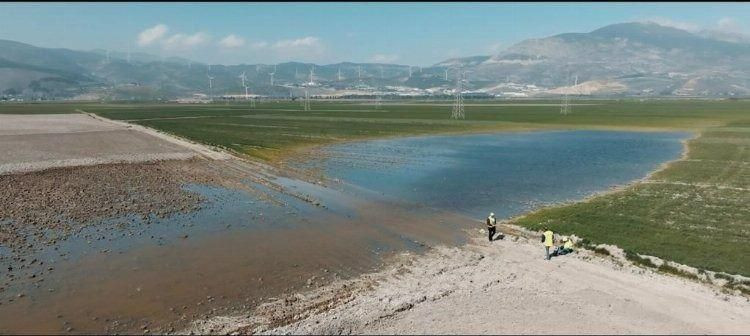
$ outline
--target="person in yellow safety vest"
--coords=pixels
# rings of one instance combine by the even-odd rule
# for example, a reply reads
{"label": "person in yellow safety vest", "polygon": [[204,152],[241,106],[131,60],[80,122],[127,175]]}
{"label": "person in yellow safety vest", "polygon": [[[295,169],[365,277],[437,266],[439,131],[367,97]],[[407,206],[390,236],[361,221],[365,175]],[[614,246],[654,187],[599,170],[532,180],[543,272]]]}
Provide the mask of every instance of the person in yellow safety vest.
{"label": "person in yellow safety vest", "polygon": [[554,238],[554,233],[551,231],[546,227],[543,229],[545,230],[542,236],[542,241],[544,245],[545,249],[546,256],[546,260],[550,260],[551,256],[550,255],[550,248],[554,246],[553,242]]}
{"label": "person in yellow safety vest", "polygon": [[490,214],[486,220],[487,230],[488,228],[489,234],[489,241],[491,242],[496,232],[496,219],[494,213],[490,213]]}
{"label": "person in yellow safety vest", "polygon": [[572,240],[571,240],[566,237],[562,239],[562,240],[564,244],[563,245],[556,248],[553,253],[552,256],[558,256],[567,254],[573,252],[573,244]]}
{"label": "person in yellow safety vest", "polygon": [[565,238],[564,241],[563,250],[564,254],[570,253],[573,252],[573,243],[571,239]]}

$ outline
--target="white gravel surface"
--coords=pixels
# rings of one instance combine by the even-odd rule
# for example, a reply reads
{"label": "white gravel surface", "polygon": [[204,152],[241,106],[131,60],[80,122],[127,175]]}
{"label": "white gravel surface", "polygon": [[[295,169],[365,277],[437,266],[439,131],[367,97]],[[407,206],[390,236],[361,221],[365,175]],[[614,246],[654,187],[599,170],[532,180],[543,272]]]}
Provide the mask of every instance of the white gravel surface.
{"label": "white gravel surface", "polygon": [[[520,238],[516,241],[510,237],[505,240],[492,242],[480,241],[463,248],[438,247],[424,256],[406,258],[380,273],[366,275],[344,286],[334,284],[307,294],[284,299],[258,308],[250,317],[226,317],[196,322],[190,331],[202,333],[260,332],[266,334],[584,334],[747,334],[750,330],[750,302],[747,297],[722,293],[718,288],[677,277],[657,273],[609,258],[594,256],[590,251],[583,251],[545,261],[540,243]],[[337,294],[338,304],[330,303]]]}

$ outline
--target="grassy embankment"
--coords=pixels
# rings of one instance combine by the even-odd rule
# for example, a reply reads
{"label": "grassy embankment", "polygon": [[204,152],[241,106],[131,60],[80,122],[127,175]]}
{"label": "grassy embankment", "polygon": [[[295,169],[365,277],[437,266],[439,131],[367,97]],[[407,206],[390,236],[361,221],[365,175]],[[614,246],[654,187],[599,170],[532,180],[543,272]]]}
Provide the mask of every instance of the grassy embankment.
{"label": "grassy embankment", "polygon": [[[597,197],[585,202],[542,210],[519,219],[515,223],[534,229],[547,225],[560,234],[574,233],[593,242],[615,244],[630,252],[652,255],[705,269],[750,276],[750,177],[750,101],[657,100],[644,102],[626,100],[622,101],[580,101],[595,105],[575,106],[571,115],[561,116],[557,106],[468,106],[466,121],[448,121],[451,107],[422,104],[384,105],[378,111],[371,105],[331,102],[312,102],[312,111],[302,111],[298,103],[262,103],[254,110],[243,104],[183,105],[116,105],[88,104],[74,106],[113,119],[125,120],[158,129],[197,141],[227,148],[240,153],[267,160],[275,160],[303,146],[322,144],[343,140],[419,134],[537,129],[571,129],[594,128],[617,129],[667,129],[696,131],[701,134],[690,142],[687,158],[658,173],[647,183],[640,184],[623,191]],[[534,103],[526,100],[507,103]],[[8,108],[0,104],[0,114]]]}

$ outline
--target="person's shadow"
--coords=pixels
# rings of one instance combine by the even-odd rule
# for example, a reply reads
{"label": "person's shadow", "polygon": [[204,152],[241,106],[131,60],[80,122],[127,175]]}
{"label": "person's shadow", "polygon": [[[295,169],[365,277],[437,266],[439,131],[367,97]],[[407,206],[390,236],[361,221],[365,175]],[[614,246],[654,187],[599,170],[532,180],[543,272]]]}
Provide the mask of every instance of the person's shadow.
{"label": "person's shadow", "polygon": [[493,236],[491,240],[491,241],[500,240],[504,239],[505,235],[501,232],[496,232]]}
{"label": "person's shadow", "polygon": [[562,249],[557,249],[557,248],[551,252],[550,253],[550,259],[556,257],[560,257],[572,253],[572,251],[563,252]]}

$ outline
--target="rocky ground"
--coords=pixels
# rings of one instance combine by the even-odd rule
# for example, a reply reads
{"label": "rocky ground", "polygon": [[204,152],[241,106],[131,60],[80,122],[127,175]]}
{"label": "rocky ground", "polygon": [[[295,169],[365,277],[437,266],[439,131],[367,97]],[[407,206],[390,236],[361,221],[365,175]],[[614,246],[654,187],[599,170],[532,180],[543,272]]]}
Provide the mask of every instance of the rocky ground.
{"label": "rocky ground", "polygon": [[635,266],[619,256],[604,256],[585,250],[547,261],[543,259],[543,250],[537,241],[514,236],[490,243],[481,239],[463,248],[438,247],[423,256],[403,255],[391,262],[392,266],[380,272],[366,275],[352,281],[340,282],[309,292],[282,298],[259,307],[250,315],[217,318],[198,322],[184,332],[249,334],[489,334],[508,333],[615,334],[670,333],[741,334],[750,331],[750,299],[715,286],[665,274]]}
{"label": "rocky ground", "polygon": [[187,183],[217,184],[219,179],[207,173],[200,160],[188,161],[171,161],[131,164],[119,164],[57,168],[34,173],[0,175],[0,218],[8,222],[0,227],[0,245],[16,250],[31,248],[30,243],[35,242],[53,244],[81,227],[92,224],[99,220],[132,214],[148,219],[149,214],[161,217],[174,213],[195,210],[201,198],[195,193],[184,190],[182,186]]}

